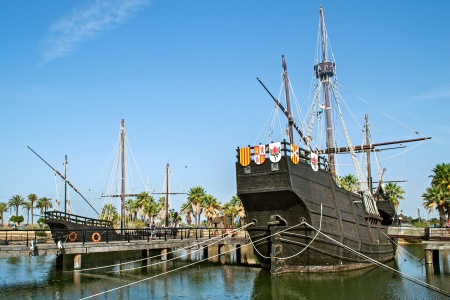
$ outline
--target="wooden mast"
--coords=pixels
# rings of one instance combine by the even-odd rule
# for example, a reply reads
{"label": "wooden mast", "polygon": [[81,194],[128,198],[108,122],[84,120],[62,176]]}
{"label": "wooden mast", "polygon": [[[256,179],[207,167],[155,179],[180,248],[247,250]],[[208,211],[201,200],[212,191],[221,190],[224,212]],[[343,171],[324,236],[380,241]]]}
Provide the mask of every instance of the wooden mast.
{"label": "wooden mast", "polygon": [[168,227],[169,222],[169,218],[168,214],[169,210],[168,208],[169,204],[169,174],[170,170],[169,167],[169,163],[167,163],[166,168],[166,191],[165,196],[166,194],[165,205],[165,227]]}
{"label": "wooden mast", "polygon": [[121,122],[121,135],[120,139],[121,143],[121,171],[122,176],[121,185],[121,197],[120,195],[121,201],[121,230],[125,229],[125,175],[126,177],[125,168],[125,130],[124,119],[122,119]]}
{"label": "wooden mast", "polygon": [[[321,6],[319,14],[320,14],[321,42],[321,56],[322,61],[314,66],[315,76],[322,82],[325,104],[326,125],[327,139],[327,148],[333,148],[333,127],[331,109],[330,97],[329,92],[330,78],[334,76],[334,70],[335,64],[328,61],[326,48],[327,46],[327,34],[324,21],[323,10]],[[335,178],[335,166],[334,153],[330,152],[329,151],[328,156],[330,172],[333,178]]]}
{"label": "wooden mast", "polygon": [[[371,172],[371,167],[370,154],[371,150],[369,149],[367,150],[366,151],[366,162],[367,182],[368,188],[371,194],[372,192],[373,194],[373,186]],[[368,145],[370,144],[370,130],[368,116],[366,113],[365,118],[365,124],[364,128],[365,138],[365,144]]]}
{"label": "wooden mast", "polygon": [[67,179],[68,173],[68,164],[67,155],[65,155],[65,160],[64,164],[65,168],[65,176],[64,174],[65,180],[65,189],[64,206],[64,211],[65,213],[69,213],[67,205],[69,200],[68,197],[68,183]]}
{"label": "wooden mast", "polygon": [[[287,66],[284,58],[284,54],[282,57],[283,77],[283,78],[285,90],[286,104],[287,108],[287,112],[289,116],[292,116],[290,100],[289,87],[289,80],[287,70]],[[289,140],[292,145],[294,143],[292,125],[293,125],[292,118],[293,117],[289,118],[288,119],[288,128]]]}

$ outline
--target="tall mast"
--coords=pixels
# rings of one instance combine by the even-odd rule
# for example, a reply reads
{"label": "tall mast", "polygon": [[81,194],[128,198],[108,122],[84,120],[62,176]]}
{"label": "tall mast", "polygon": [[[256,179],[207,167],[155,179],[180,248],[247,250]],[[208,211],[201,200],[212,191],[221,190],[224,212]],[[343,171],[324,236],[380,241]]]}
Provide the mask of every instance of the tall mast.
{"label": "tall mast", "polygon": [[64,174],[65,180],[65,189],[64,206],[64,212],[66,213],[70,212],[68,210],[68,205],[67,205],[69,200],[68,193],[68,182],[67,178],[68,174],[68,164],[67,155],[65,155],[65,160],[64,164],[65,168],[65,176]]}
{"label": "tall mast", "polygon": [[125,130],[124,119],[122,119],[121,122],[121,135],[120,139],[121,143],[121,168],[122,172],[121,189],[121,197],[120,195],[121,201],[121,230],[125,229]]}
{"label": "tall mast", "polygon": [[168,206],[169,208],[169,174],[170,170],[169,167],[169,163],[167,163],[166,168],[166,190],[165,207],[165,226],[168,227],[169,221],[168,210],[169,212]]}
{"label": "tall mast", "polygon": [[[289,87],[289,80],[287,70],[287,66],[284,58],[284,54],[282,57],[283,77],[283,78],[285,90],[286,104],[287,108],[287,112],[289,116],[292,116],[290,100]],[[289,139],[291,144],[293,144],[294,143],[292,126],[293,122],[288,117],[289,123],[288,122]]]}
{"label": "tall mast", "polygon": [[[372,182],[371,169],[370,154],[371,150],[369,149],[367,150],[366,151],[366,163],[367,181],[367,185],[370,192],[373,193],[373,186]],[[365,124],[364,128],[365,138],[365,143],[366,145],[370,145],[370,131],[368,115],[366,113],[365,118]]]}
{"label": "tall mast", "polygon": [[[327,148],[332,148],[334,143],[333,140],[333,127],[331,111],[330,95],[329,94],[330,78],[334,76],[334,70],[335,64],[328,61],[327,56],[327,34],[325,26],[322,6],[320,9],[320,17],[321,39],[321,55],[322,61],[314,66],[315,74],[316,78],[318,78],[322,84],[323,88],[325,104],[326,120],[327,144]],[[332,177],[335,178],[335,166],[334,153],[329,153],[328,155],[330,170]]]}

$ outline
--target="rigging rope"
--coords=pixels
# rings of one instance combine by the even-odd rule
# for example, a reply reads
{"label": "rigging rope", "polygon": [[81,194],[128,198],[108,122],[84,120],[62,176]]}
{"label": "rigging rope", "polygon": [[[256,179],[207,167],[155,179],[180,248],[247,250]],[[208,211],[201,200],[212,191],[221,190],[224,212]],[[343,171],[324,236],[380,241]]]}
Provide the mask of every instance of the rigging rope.
{"label": "rigging rope", "polygon": [[[123,263],[90,268],[78,270],[75,271],[77,272],[83,272],[102,269],[121,266],[142,261],[149,259],[160,257],[162,255],[156,255],[154,256],[140,259]],[[179,248],[172,252],[175,252],[180,251],[188,249],[192,247],[197,247],[210,241],[217,239],[218,240],[213,243],[208,245],[208,246],[213,245],[225,239],[225,238],[229,236],[227,235],[223,237],[214,237],[211,239],[205,240],[193,245],[189,245],[185,247]],[[128,271],[141,268],[149,267],[179,258],[177,257],[175,258],[169,259],[163,262],[160,262],[146,266],[134,268],[120,270],[114,271],[112,272],[117,272]],[[230,233],[233,233],[246,228],[249,226],[253,225],[253,223],[250,223],[235,229]],[[187,256],[186,255],[188,254],[184,254],[179,257]],[[197,251],[201,251],[199,250],[194,250]]]}
{"label": "rigging rope", "polygon": [[[434,291],[443,295],[450,296],[450,292],[444,290],[439,288],[420,280],[413,277],[393,268],[386,265],[361,253],[351,248],[336,240],[324,233],[320,232],[321,235],[337,244],[338,245],[346,249],[355,254],[360,256],[376,265],[377,266],[390,271],[394,273],[398,274],[410,281],[430,289]],[[306,225],[312,229],[318,231],[318,230],[309,224],[305,222]]]}

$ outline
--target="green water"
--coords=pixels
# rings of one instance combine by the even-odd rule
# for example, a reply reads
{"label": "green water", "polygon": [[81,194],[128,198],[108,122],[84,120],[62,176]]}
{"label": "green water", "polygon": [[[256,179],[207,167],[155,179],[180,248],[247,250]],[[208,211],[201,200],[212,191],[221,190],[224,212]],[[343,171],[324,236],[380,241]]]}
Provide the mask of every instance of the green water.
{"label": "green water", "polygon": [[[91,299],[449,299],[443,295],[392,272],[379,268],[367,269],[362,271],[328,274],[289,274],[278,276],[271,276],[268,272],[257,267],[237,265],[233,256],[227,256],[218,261],[189,265],[202,258],[202,253],[192,252],[189,256],[155,265],[160,259],[149,259],[144,269],[141,262],[85,272],[78,272],[55,270],[55,256],[8,258],[0,260],[0,299],[79,299],[102,293]],[[424,255],[421,245],[409,245],[402,249],[396,260],[387,265],[442,290],[450,291],[450,275],[448,254],[442,253],[440,261],[440,268],[426,267],[423,260],[419,261],[408,256],[405,251],[409,252],[420,260]],[[119,257],[107,255],[87,255],[82,258],[84,268],[114,264],[140,258],[140,252]],[[138,268],[127,272],[116,272],[128,268]]]}

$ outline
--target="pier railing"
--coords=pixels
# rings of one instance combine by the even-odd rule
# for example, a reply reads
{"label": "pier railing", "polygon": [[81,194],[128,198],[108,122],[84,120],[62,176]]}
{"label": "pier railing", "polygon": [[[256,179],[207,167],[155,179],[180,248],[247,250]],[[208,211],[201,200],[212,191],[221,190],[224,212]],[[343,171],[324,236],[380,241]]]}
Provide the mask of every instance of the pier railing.
{"label": "pier railing", "polygon": [[98,230],[92,229],[81,229],[71,230],[65,229],[43,230],[0,230],[0,245],[30,245],[34,240],[36,244],[45,243],[55,243],[59,241],[62,243],[72,243],[76,242],[87,243],[99,243],[97,242],[107,243],[115,241],[126,241],[130,242],[134,240],[146,240],[150,242],[153,240],[176,240],[210,238],[217,236],[243,237],[247,237],[247,231],[240,231],[234,232],[229,228],[206,228],[202,227],[198,228],[180,227],[156,227],[153,234],[151,228],[129,229],[111,229],[103,228]]}
{"label": "pier railing", "polygon": [[388,227],[388,236],[392,238],[418,239],[429,240],[435,240],[439,241],[450,240],[450,228],[429,227],[425,228],[413,227],[403,227]]}

